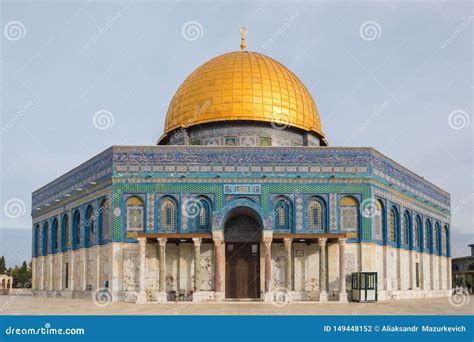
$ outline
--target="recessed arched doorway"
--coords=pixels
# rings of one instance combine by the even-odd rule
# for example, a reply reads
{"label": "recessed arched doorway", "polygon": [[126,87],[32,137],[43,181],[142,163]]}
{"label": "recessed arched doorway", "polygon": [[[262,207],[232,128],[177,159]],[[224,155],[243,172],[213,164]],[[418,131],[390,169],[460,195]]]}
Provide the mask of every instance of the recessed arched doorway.
{"label": "recessed arched doorway", "polygon": [[243,207],[239,207],[232,210],[227,217],[224,224],[224,236],[226,249],[225,292],[226,299],[245,299],[260,298],[260,247],[262,224],[260,216],[250,208]]}

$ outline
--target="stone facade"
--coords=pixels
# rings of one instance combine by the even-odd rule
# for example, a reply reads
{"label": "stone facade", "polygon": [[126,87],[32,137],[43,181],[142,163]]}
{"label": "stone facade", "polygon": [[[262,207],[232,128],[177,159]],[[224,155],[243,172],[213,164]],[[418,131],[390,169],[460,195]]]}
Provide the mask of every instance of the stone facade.
{"label": "stone facade", "polygon": [[[344,301],[351,298],[351,272],[373,271],[378,273],[379,300],[448,295],[451,284],[450,247],[450,199],[447,193],[370,148],[292,147],[235,147],[167,146],[128,147],[114,146],[44,187],[33,193],[33,288],[38,295],[90,298],[92,292],[105,286],[111,290],[116,300],[160,302],[177,299],[198,301],[222,300],[225,296],[225,248],[227,244],[224,230],[228,217],[245,209],[259,224],[259,278],[262,300],[271,300],[272,292],[281,289],[291,292],[292,300]],[[318,200],[320,211],[310,212],[309,202]],[[381,215],[381,233],[375,234],[376,215]],[[403,234],[401,220],[404,214],[408,218],[407,231]],[[373,211],[376,201],[382,202],[382,212]],[[422,222],[415,240],[414,222]],[[389,237],[391,224],[394,230],[394,240]],[[388,218],[391,211],[395,214],[393,221]]]}

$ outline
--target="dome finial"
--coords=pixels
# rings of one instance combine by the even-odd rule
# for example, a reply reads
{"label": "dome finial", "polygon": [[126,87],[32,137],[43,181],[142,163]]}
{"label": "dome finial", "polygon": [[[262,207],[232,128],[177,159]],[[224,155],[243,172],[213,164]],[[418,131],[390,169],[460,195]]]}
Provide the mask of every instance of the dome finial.
{"label": "dome finial", "polygon": [[245,27],[241,27],[240,29],[241,39],[241,43],[240,45],[241,51],[244,51],[246,47],[245,37],[247,32],[247,29]]}

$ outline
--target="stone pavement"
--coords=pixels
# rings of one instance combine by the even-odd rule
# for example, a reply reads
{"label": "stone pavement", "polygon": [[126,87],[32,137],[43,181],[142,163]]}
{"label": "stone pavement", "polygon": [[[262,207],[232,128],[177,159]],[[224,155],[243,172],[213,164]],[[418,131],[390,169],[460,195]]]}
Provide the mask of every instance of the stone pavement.
{"label": "stone pavement", "polygon": [[292,303],[279,307],[272,304],[257,302],[193,303],[184,302],[159,304],[155,303],[139,304],[115,302],[105,307],[99,307],[91,300],[33,297],[29,296],[14,296],[2,295],[0,299],[0,315],[474,315],[474,296],[466,297],[464,305],[457,307],[450,304],[448,298],[438,298],[407,300],[388,301],[364,304],[360,303],[323,303],[300,302]]}

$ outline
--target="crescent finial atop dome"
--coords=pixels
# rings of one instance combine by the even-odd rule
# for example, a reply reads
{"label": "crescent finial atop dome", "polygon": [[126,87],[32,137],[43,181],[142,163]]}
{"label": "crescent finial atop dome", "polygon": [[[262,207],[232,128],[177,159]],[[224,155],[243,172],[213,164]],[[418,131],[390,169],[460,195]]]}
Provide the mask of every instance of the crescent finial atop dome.
{"label": "crescent finial atop dome", "polygon": [[241,39],[241,43],[240,45],[241,51],[244,51],[246,47],[245,37],[247,32],[247,29],[245,27],[241,27],[240,29]]}

